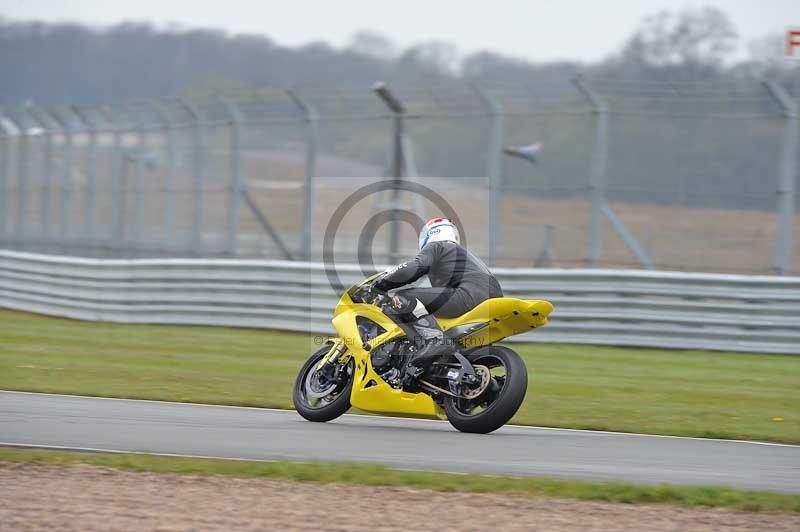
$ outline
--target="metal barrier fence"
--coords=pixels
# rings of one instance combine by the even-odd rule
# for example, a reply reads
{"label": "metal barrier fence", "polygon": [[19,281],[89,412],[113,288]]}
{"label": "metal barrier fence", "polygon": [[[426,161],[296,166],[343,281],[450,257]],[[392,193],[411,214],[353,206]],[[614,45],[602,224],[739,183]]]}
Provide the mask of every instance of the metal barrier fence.
{"label": "metal barrier fence", "polygon": [[[95,257],[233,257],[320,260],[324,233],[337,209],[355,189],[390,177],[417,182],[443,196],[459,215],[472,249],[496,266],[623,267],[746,273],[800,273],[800,255],[792,250],[793,232],[800,231],[800,217],[795,215],[798,150],[797,89],[770,82],[657,83],[575,78],[527,86],[495,83],[455,84],[434,87],[316,88],[240,91],[94,107],[71,106],[0,108],[0,248]],[[359,234],[374,213],[384,211],[390,218],[372,241],[375,255],[388,262],[414,253],[415,231],[393,217],[402,209],[426,218],[442,214],[426,195],[386,194],[362,200],[343,221],[334,248],[343,261],[357,262]],[[509,154],[509,147],[540,143],[535,163]]]}
{"label": "metal barrier fence", "polygon": [[[0,251],[0,307],[87,320],[131,323],[186,324],[266,328],[318,333],[332,333],[330,317],[338,295],[333,293],[322,263],[220,259],[90,259]],[[556,309],[547,327],[509,339],[515,341],[576,343],[800,354],[800,277],[718,275],[624,270],[578,269],[574,270],[501,268],[496,271],[508,297],[552,300]],[[346,285],[364,278],[359,266],[339,266],[336,270]]]}

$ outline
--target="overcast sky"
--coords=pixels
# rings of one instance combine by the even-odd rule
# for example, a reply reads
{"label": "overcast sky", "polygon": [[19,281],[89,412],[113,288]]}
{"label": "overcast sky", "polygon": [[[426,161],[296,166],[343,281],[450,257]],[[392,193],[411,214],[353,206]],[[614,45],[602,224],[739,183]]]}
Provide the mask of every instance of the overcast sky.
{"label": "overcast sky", "polygon": [[94,25],[107,25],[127,20],[152,21],[158,24],[176,23],[187,28],[202,27],[220,28],[234,33],[254,33],[266,35],[281,44],[294,46],[320,40],[343,47],[355,31],[363,29],[384,34],[402,46],[435,39],[454,43],[463,54],[479,50],[490,50],[530,60],[572,59],[589,61],[601,58],[618,49],[644,16],[664,10],[711,5],[726,11],[745,41],[771,32],[782,31],[788,26],[800,26],[800,0],[400,0],[249,0],[12,0],[0,0],[0,16],[16,20],[78,21]]}

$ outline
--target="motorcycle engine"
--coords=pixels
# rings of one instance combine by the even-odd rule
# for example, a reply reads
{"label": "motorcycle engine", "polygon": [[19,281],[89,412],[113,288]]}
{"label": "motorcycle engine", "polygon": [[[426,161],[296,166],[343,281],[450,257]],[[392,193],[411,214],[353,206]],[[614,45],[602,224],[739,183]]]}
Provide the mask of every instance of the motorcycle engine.
{"label": "motorcycle engine", "polygon": [[393,340],[377,347],[371,351],[371,356],[372,366],[384,381],[394,388],[401,388],[401,383],[402,369],[408,354],[408,348],[406,338]]}
{"label": "motorcycle engine", "polygon": [[397,366],[400,358],[400,342],[395,340],[381,345],[372,350],[371,355],[371,359],[372,365],[376,372],[380,374],[392,368]]}

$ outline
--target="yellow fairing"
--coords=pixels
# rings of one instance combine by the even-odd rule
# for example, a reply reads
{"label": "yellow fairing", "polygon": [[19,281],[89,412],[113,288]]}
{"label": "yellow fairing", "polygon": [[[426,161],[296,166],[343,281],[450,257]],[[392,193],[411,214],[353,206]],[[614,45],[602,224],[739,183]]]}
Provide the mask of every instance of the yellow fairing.
{"label": "yellow fairing", "polygon": [[[370,346],[376,346],[390,339],[404,334],[400,327],[373,305],[354,303],[346,293],[337,305],[332,322],[340,337],[344,338],[349,351],[355,362],[354,380],[351,395],[351,405],[368,412],[419,417],[439,417],[441,409],[428,394],[406,392],[392,388],[389,384],[382,380],[372,367],[370,353],[363,348],[355,320],[356,316],[362,316],[371,320],[384,328],[386,332],[370,341]],[[370,385],[371,381],[377,384]]]}
{"label": "yellow fairing", "polygon": [[503,297],[490,299],[485,301],[467,313],[457,318],[447,319],[438,319],[440,326],[446,331],[457,326],[471,324],[488,324],[461,338],[461,343],[469,348],[493,344],[509,336],[522,333],[545,325],[554,306],[549,302],[542,300],[524,300]]}
{"label": "yellow fairing", "polygon": [[[345,344],[355,363],[354,381],[351,396],[351,404],[355,407],[369,412],[419,417],[443,417],[442,409],[426,393],[411,393],[395,389],[381,379],[372,367],[370,354],[362,345],[356,322],[356,316],[362,316],[380,325],[386,332],[368,342],[373,347],[379,345],[390,339],[404,334],[400,327],[373,305],[354,303],[348,294],[344,294],[334,312],[333,325]],[[445,331],[459,325],[474,324],[486,324],[463,338],[462,343],[468,347],[488,345],[508,336],[522,332],[544,325],[553,307],[548,301],[526,301],[510,298],[497,298],[486,301],[474,309],[458,318],[437,320]]]}

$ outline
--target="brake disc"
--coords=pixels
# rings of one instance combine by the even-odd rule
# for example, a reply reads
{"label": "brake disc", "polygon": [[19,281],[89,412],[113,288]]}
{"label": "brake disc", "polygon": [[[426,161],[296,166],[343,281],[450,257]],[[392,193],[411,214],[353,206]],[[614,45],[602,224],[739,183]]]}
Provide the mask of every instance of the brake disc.
{"label": "brake disc", "polygon": [[485,391],[491,381],[491,374],[489,368],[483,365],[475,365],[473,366],[476,376],[480,377],[481,381],[480,384],[473,388],[462,389],[462,396],[467,399],[473,399],[477,397]]}
{"label": "brake disc", "polygon": [[305,390],[307,398],[322,398],[328,395],[336,389],[337,381],[325,379],[318,371],[310,371],[305,380]]}

